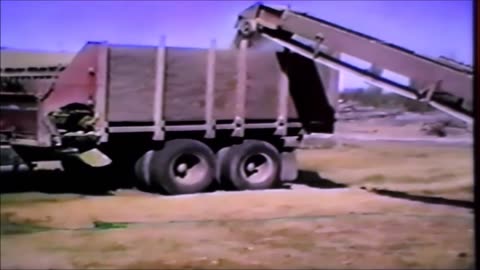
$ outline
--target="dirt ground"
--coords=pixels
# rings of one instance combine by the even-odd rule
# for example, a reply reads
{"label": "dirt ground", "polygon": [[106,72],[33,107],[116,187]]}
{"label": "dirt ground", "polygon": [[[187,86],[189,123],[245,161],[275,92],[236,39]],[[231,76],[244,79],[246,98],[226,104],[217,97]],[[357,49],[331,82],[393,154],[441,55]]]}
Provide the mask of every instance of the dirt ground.
{"label": "dirt ground", "polygon": [[[71,269],[76,268],[161,269],[199,268],[210,269],[307,269],[416,269],[473,269],[474,259],[473,237],[472,188],[473,184],[471,146],[415,145],[403,143],[344,143],[329,149],[304,150],[298,151],[298,160],[303,171],[299,180],[278,190],[233,192],[218,191],[204,194],[169,197],[144,193],[134,190],[119,190],[112,196],[90,196],[79,194],[13,193],[1,194],[1,269]],[[375,192],[376,189],[394,191],[397,193]]]}

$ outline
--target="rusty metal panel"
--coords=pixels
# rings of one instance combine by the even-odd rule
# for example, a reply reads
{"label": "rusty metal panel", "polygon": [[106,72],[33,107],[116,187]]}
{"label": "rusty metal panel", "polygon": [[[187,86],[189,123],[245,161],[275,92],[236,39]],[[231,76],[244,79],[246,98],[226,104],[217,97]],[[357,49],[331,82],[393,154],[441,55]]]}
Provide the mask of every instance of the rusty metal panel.
{"label": "rusty metal panel", "polygon": [[[239,85],[245,88],[245,94],[240,97],[238,76],[239,55],[237,50],[215,50],[214,77],[209,78],[213,93],[208,94],[214,96],[213,108],[211,118],[218,120],[233,120],[237,114],[248,119],[264,120],[268,119],[273,120],[277,119],[278,113],[277,106],[279,66],[275,51],[249,51],[245,56],[246,64],[244,68],[246,73],[245,83]],[[109,121],[135,121],[144,122],[153,121],[152,113],[155,86],[153,86],[156,55],[152,46],[152,52],[146,52],[151,49],[143,47],[126,53],[125,49],[112,48],[110,55],[109,112]],[[202,49],[166,47],[166,51],[163,105],[163,117],[165,121],[206,121],[207,103],[207,69],[208,49]],[[245,101],[244,109],[241,105],[240,99]]]}
{"label": "rusty metal panel", "polygon": [[166,54],[166,72],[165,81],[164,116],[166,121],[205,121],[205,99],[207,60],[207,49],[186,48],[168,47]]}
{"label": "rusty metal panel", "polygon": [[68,104],[75,103],[88,103],[94,96],[96,89],[96,80],[94,74],[89,71],[92,70],[97,70],[99,46],[95,43],[87,43],[77,54],[70,63],[65,70],[60,73],[58,78],[55,82],[55,86],[54,90],[48,98],[42,103],[44,112],[47,113],[51,111],[56,110]]}
{"label": "rusty metal panel", "polygon": [[153,107],[155,83],[156,47],[124,46],[117,45],[110,47],[109,62],[108,104],[108,121],[153,121]]}

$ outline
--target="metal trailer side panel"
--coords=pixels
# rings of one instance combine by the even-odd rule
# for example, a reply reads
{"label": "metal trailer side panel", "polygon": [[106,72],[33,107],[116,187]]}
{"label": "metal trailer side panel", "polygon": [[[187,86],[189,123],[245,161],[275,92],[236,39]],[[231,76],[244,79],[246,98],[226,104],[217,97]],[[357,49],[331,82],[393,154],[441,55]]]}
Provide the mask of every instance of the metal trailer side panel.
{"label": "metal trailer side panel", "polygon": [[248,50],[247,55],[247,72],[246,107],[245,119],[276,119],[278,112],[277,107],[278,105],[279,81],[281,69],[278,63],[275,51],[268,52]]}
{"label": "metal trailer side panel", "polygon": [[205,98],[206,84],[207,60],[207,50],[203,49],[185,48],[179,48],[167,47],[166,52],[166,70],[164,98],[164,115],[165,121],[201,121],[205,121],[205,108],[206,102]]}
{"label": "metal trailer side panel", "polygon": [[96,85],[95,70],[97,70],[98,60],[98,54],[101,47],[96,43],[87,43],[76,55],[64,71],[60,73],[58,78],[55,82],[54,90],[42,103],[42,110],[46,113],[59,109],[61,107],[71,103],[81,103],[86,104],[90,101],[94,100],[96,89]]}
{"label": "metal trailer side panel", "polygon": [[[316,63],[318,72],[319,72],[324,89],[327,93],[328,98],[331,106],[336,108],[338,100],[338,82],[339,72],[319,63]],[[262,35],[257,35],[252,37],[249,43],[249,51],[252,52],[256,52],[256,51],[269,53],[271,57],[276,53],[284,51],[284,47],[272,42],[268,39],[261,36]],[[288,106],[289,118],[298,118],[298,114],[291,98],[288,98]],[[275,64],[272,68],[279,72],[280,70],[279,66]],[[339,53],[332,50],[331,54],[335,55]],[[253,66],[258,63],[253,62]],[[274,81],[272,76],[271,82]]]}
{"label": "metal trailer side panel", "polygon": [[[108,109],[108,122],[138,122],[149,123],[154,121],[154,107],[156,83],[157,61],[157,48],[148,46],[110,46],[109,66]],[[204,121],[205,91],[206,51],[201,49],[181,48],[166,48],[165,77],[161,101],[162,121]]]}
{"label": "metal trailer side panel", "polygon": [[234,93],[237,82],[237,78],[236,77],[237,71],[235,63],[237,55],[236,50],[215,50],[215,70],[214,93],[215,98],[214,111],[214,119],[223,120],[234,119],[235,115],[235,111],[234,109],[236,102]]}
{"label": "metal trailer side panel", "polygon": [[153,122],[153,108],[155,81],[156,51],[156,47],[118,46],[110,46],[108,75],[109,74],[107,109],[107,118],[109,122],[115,122],[119,121],[130,122]]}
{"label": "metal trailer side panel", "polygon": [[[138,47],[112,46],[110,50],[109,71],[108,118],[109,122],[152,122],[154,101],[156,54],[154,47]],[[168,47],[166,51],[166,61],[163,103],[163,115],[165,121],[174,122],[200,122],[205,121],[205,101],[207,61],[207,49],[176,48]],[[275,120],[277,116],[277,92],[280,68],[274,52],[252,52],[247,53],[247,69],[246,118],[256,120]],[[214,120],[233,120],[236,115],[233,109],[238,103],[236,99],[237,73],[236,61],[238,56],[235,50],[216,50],[214,85]],[[292,111],[292,117],[295,117],[295,111]]]}

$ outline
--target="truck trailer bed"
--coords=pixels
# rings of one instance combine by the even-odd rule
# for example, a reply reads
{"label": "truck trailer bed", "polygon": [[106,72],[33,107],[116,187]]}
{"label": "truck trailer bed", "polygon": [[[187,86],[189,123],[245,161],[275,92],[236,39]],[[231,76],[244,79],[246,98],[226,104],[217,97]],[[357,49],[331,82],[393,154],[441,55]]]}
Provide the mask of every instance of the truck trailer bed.
{"label": "truck trailer bed", "polygon": [[272,129],[272,134],[287,135],[289,126],[298,132],[301,128],[307,128],[317,132],[333,132],[334,116],[333,101],[329,100],[328,91],[336,91],[336,89],[328,89],[329,73],[328,69],[322,70],[312,61],[295,54],[272,50],[222,49],[215,49],[213,45],[210,49],[167,47],[163,46],[142,46],[120,45],[90,42],[76,56],[55,83],[55,88],[50,97],[43,102],[43,110],[47,112],[57,110],[62,106],[73,103],[93,103],[99,119],[97,127],[104,132],[104,142],[109,133],[153,132],[156,139],[162,139],[166,131],[198,131],[205,130],[205,136],[211,138],[215,137],[215,130],[235,130],[233,136],[243,136],[243,129]]}

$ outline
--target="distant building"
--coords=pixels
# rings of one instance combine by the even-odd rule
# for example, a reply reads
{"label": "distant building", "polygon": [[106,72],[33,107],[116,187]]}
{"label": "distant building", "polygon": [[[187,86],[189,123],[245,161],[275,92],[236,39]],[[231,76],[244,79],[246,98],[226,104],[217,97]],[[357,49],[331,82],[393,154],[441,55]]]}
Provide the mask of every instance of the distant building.
{"label": "distant building", "polygon": [[0,77],[5,78],[30,79],[35,78],[55,78],[61,70],[63,70],[72,60],[76,53],[64,52],[49,52],[39,51],[23,50],[7,48],[2,47],[0,51]]}

